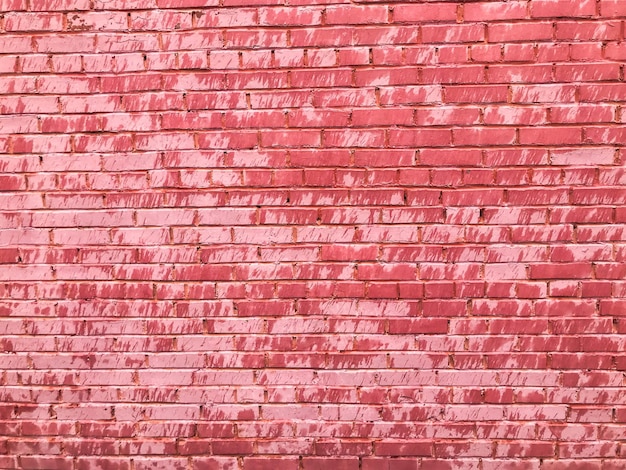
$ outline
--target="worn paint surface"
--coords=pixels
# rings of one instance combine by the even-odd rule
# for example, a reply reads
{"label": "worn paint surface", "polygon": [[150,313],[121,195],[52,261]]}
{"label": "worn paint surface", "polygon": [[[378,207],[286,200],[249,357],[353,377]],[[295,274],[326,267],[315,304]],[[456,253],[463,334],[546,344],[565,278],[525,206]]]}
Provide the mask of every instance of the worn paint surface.
{"label": "worn paint surface", "polygon": [[615,469],[626,467],[626,164],[625,0],[394,1],[368,0],[0,0],[0,468],[107,469],[375,470],[382,469]]}

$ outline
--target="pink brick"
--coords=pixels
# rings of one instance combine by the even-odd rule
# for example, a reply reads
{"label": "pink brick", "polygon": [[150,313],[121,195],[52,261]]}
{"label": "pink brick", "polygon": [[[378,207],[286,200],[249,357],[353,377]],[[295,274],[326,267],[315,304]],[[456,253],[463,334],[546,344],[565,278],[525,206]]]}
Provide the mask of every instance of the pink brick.
{"label": "pink brick", "polygon": [[0,0],[0,75],[0,346],[4,352],[0,362],[0,468],[263,470],[267,468],[356,470],[619,468],[626,412],[620,393],[626,368],[626,267],[624,132],[623,27],[626,11],[617,0],[516,0],[488,2],[281,0],[93,0]]}

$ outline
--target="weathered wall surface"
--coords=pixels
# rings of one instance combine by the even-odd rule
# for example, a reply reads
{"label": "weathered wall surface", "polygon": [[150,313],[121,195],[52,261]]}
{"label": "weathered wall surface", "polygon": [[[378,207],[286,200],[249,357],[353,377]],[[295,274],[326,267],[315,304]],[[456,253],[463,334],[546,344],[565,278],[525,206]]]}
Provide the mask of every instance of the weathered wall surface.
{"label": "weathered wall surface", "polygon": [[626,2],[621,0],[443,1],[408,2],[317,0],[0,0],[0,468],[64,469],[363,469],[622,469],[626,431],[626,207],[624,79]]}

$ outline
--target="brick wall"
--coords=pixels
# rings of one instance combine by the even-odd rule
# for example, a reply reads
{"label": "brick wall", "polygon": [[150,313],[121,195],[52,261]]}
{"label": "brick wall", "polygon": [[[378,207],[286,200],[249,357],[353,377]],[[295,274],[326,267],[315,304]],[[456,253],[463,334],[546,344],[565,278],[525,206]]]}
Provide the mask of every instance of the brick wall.
{"label": "brick wall", "polygon": [[0,468],[49,469],[393,470],[442,469],[617,469],[626,466],[626,295],[625,46],[626,0],[445,1],[233,0],[0,0]]}

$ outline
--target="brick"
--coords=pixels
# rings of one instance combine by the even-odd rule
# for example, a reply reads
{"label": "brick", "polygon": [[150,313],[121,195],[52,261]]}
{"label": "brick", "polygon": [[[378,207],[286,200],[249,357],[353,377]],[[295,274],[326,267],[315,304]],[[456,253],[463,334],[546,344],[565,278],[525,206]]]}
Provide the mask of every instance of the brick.
{"label": "brick", "polygon": [[585,141],[593,143],[597,143],[601,140],[604,140],[605,142],[612,143],[617,140],[621,139],[623,132],[621,128],[611,128],[601,129],[597,127],[584,128],[585,136]]}
{"label": "brick", "polygon": [[469,24],[459,25],[455,24],[453,25],[428,25],[422,26],[422,38],[424,43],[481,42],[484,40],[485,29],[482,25],[476,24]]}
{"label": "brick", "polygon": [[559,65],[555,67],[555,79],[559,81],[565,80],[586,81],[594,82],[595,81],[606,81],[615,80],[619,75],[619,67],[611,63],[588,64],[582,65],[578,64],[566,65]]}
{"label": "brick", "polygon": [[423,84],[446,84],[450,85],[463,84],[474,84],[485,83],[485,67],[481,65],[468,65],[466,66],[459,65],[447,67],[442,66],[430,67],[424,67],[421,72],[421,79]]}
{"label": "brick", "polygon": [[265,88],[269,87],[274,88],[287,88],[288,76],[285,72],[280,71],[274,72],[260,72],[258,71],[253,73],[246,73],[242,72],[238,73],[231,72],[226,74],[226,87],[233,90],[246,89]]}
{"label": "brick", "polygon": [[558,23],[556,30],[556,38],[560,39],[575,40],[579,41],[586,40],[593,40],[601,38],[607,40],[611,39],[616,40],[619,38],[618,23],[614,22],[601,22],[596,24],[595,22],[570,22],[564,21]]}
{"label": "brick", "polygon": [[358,110],[353,111],[351,121],[353,126],[362,127],[369,127],[391,125],[411,125],[413,121],[413,110],[397,108],[397,109],[390,110],[386,109]]}
{"label": "brick", "polygon": [[464,5],[464,17],[465,21],[477,21],[481,22],[485,21],[516,20],[525,19],[527,16],[527,11],[528,3],[525,1],[515,1],[513,2],[507,2],[471,3]]}
{"label": "brick", "polygon": [[614,149],[610,148],[595,148],[591,149],[583,148],[575,149],[556,149],[551,151],[551,160],[554,165],[580,165],[584,166],[591,165],[613,164],[615,157]]}
{"label": "brick", "polygon": [[[227,150],[251,149],[257,147],[258,143],[258,133],[250,131],[246,132],[242,131],[238,133],[218,132],[205,132],[198,134],[197,139],[199,149],[216,149]],[[188,148],[193,148],[191,136],[187,134],[180,137],[188,142]],[[171,149],[176,150],[182,147],[176,146]]]}
{"label": "brick", "polygon": [[479,44],[470,46],[469,53],[472,60],[479,62],[483,62],[488,63],[501,61],[503,58],[503,48],[499,45],[495,44],[483,45]]}
{"label": "brick", "polygon": [[274,468],[278,465],[282,468],[294,470],[298,468],[298,462],[297,458],[293,458],[279,457],[271,459],[249,457],[244,459],[244,470],[268,470]]}
{"label": "brick", "polygon": [[563,127],[541,128],[538,127],[530,129],[530,128],[521,129],[519,137],[520,143],[527,144],[531,142],[535,144],[549,144],[557,142],[571,144],[580,144],[582,141],[581,129],[574,127]]}
{"label": "brick", "polygon": [[489,107],[485,108],[484,119],[485,123],[497,125],[541,125],[547,123],[547,116],[545,110],[537,107],[521,108],[499,106],[497,107]]}
{"label": "brick", "polygon": [[582,189],[582,188],[575,191],[572,195],[572,201],[576,204],[586,205],[605,204],[610,204],[618,199],[622,196],[622,192],[619,188],[611,192],[607,191],[603,188],[593,189]]}
{"label": "brick", "polygon": [[289,113],[288,115],[289,127],[343,127],[347,126],[350,116],[348,112],[344,111],[323,111],[315,109],[300,109]]}
{"label": "brick", "polygon": [[420,21],[424,22],[447,21],[455,22],[457,17],[456,8],[455,4],[444,4],[440,5],[425,4],[405,5],[397,5],[393,10],[393,16],[394,22],[411,22]]}
{"label": "brick", "polygon": [[408,26],[389,26],[385,27],[379,25],[375,27],[362,27],[354,31],[353,38],[353,45],[377,45],[382,43],[389,44],[416,44],[418,36],[418,28],[416,25]]}
{"label": "brick", "polygon": [[433,447],[431,443],[419,441],[411,443],[403,442],[382,441],[375,444],[374,449],[375,455],[386,456],[433,456]]}
{"label": "brick", "polygon": [[444,89],[444,102],[449,103],[490,103],[505,102],[507,101],[508,91],[507,87],[495,85],[496,86],[484,86],[478,85],[476,86],[446,86]]}
{"label": "brick", "polygon": [[387,23],[388,15],[388,9],[383,5],[350,6],[342,5],[326,7],[325,16],[326,24],[330,25],[339,24],[366,24]]}
{"label": "brick", "polygon": [[369,63],[369,51],[364,46],[359,48],[343,48],[338,50],[337,57],[337,65],[341,66],[348,65],[365,65]]}
{"label": "brick", "polygon": [[626,11],[621,3],[617,0],[602,0],[600,4],[600,11],[602,16],[611,17],[615,17],[626,16]]}
{"label": "brick", "polygon": [[17,31],[63,31],[63,15],[60,13],[11,13],[5,16],[5,29],[10,32]]}
{"label": "brick", "polygon": [[443,147],[450,144],[452,139],[452,132],[446,129],[428,129],[416,130],[404,129],[402,130],[391,130],[389,133],[389,140],[392,147],[413,147],[417,146],[438,147]]}
{"label": "brick", "polygon": [[530,16],[538,18],[553,17],[582,17],[595,16],[596,8],[595,2],[589,0],[578,2],[573,2],[569,0],[559,0],[555,1],[539,0],[540,1],[531,2],[530,9]]}
{"label": "brick", "polygon": [[73,459],[70,457],[44,456],[22,456],[19,461],[22,468],[33,469],[41,469],[60,470],[67,467],[67,465],[72,465]]}
{"label": "brick", "polygon": [[478,124],[480,119],[480,114],[478,108],[455,108],[451,107],[447,108],[442,107],[435,110],[419,110],[415,117],[415,123],[420,126],[439,125],[467,125]]}
{"label": "brick", "polygon": [[[379,92],[380,96],[381,105],[402,104],[410,104],[429,103],[440,102],[442,94],[441,86],[434,85],[428,86],[419,86],[391,87],[381,87]],[[363,103],[362,106],[367,103]]]}
{"label": "brick", "polygon": [[95,116],[74,115],[76,116],[62,117],[47,117],[40,120],[41,124],[41,131],[45,133],[71,133],[83,131],[84,132],[96,132],[102,130],[101,124]]}
{"label": "brick", "polygon": [[455,145],[464,145],[479,146],[484,145],[487,141],[495,145],[505,145],[514,143],[516,136],[514,129],[506,128],[462,128],[464,129],[453,130],[453,141]]}
{"label": "brick", "polygon": [[[493,65],[488,67],[487,74],[487,81],[490,83],[547,83],[552,81],[553,72],[552,67],[545,65],[527,65]],[[565,75],[564,73],[561,77]]]}
{"label": "brick", "polygon": [[[378,65],[400,65],[405,61],[403,51],[404,53],[404,49],[400,47],[394,47],[390,46],[372,51],[372,63]],[[369,56],[368,61],[369,63]]]}
{"label": "brick", "polygon": [[547,22],[538,22],[530,23],[518,22],[512,23],[496,23],[487,25],[487,35],[490,42],[508,42],[541,41],[550,40],[553,35],[553,27],[551,23]]}

